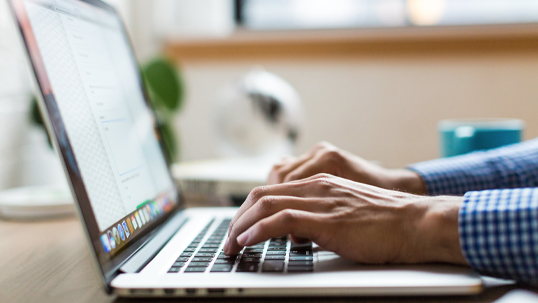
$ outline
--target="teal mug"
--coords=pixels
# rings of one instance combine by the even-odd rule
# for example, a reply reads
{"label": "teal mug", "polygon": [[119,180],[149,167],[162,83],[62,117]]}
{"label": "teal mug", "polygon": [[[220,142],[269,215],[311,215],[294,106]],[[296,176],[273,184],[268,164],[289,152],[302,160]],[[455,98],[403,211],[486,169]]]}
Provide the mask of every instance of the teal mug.
{"label": "teal mug", "polygon": [[454,120],[443,120],[439,122],[438,127],[440,138],[441,157],[445,157],[456,156],[479,150],[485,150],[499,147],[520,142],[524,128],[524,121],[516,119],[456,119]]}

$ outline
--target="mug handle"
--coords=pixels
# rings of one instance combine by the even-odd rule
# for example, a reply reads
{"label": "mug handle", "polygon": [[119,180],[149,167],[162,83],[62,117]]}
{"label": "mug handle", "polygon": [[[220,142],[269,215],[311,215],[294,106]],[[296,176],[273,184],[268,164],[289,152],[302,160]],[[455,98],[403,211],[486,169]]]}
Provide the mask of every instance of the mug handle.
{"label": "mug handle", "polygon": [[476,131],[474,127],[470,126],[460,126],[455,129],[454,134],[456,138],[454,142],[455,146],[454,150],[456,151],[456,155],[460,155],[465,154],[471,152],[475,150],[475,137]]}

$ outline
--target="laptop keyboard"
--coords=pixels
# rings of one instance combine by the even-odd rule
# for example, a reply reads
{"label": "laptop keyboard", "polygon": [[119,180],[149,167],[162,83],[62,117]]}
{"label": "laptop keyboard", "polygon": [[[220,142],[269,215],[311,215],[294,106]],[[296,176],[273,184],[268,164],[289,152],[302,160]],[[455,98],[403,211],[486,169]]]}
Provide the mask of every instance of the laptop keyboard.
{"label": "laptop keyboard", "polygon": [[225,255],[222,248],[231,219],[225,219],[220,223],[212,234],[203,241],[215,220],[213,220],[206,226],[180,255],[169,269],[167,273],[203,273],[207,272],[211,273],[248,272],[252,273],[259,272],[284,273],[287,272],[292,273],[313,272],[313,256],[312,245],[310,242],[305,244],[296,244],[289,241],[288,237],[274,238],[268,241],[251,246],[245,247],[238,255],[232,256]]}

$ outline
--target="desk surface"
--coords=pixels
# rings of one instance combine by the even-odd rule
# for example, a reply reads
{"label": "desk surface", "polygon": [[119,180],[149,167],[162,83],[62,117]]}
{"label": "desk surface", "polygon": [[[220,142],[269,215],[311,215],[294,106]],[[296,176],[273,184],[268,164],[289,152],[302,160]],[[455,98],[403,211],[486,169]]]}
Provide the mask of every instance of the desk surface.
{"label": "desk surface", "polygon": [[[93,266],[80,224],[74,217],[55,221],[43,222],[20,222],[0,221],[0,301],[5,302],[102,302],[123,301],[133,302],[137,300],[118,299],[113,296],[107,296],[101,288]],[[479,296],[453,298],[454,297],[372,298],[363,298],[359,301],[355,298],[347,298],[307,299],[311,302],[423,302],[492,302],[517,286],[503,286],[485,289],[487,290]],[[264,299],[241,299],[242,302],[254,301],[259,302],[283,302],[304,301],[300,299]],[[223,299],[218,302],[237,302],[237,299]]]}

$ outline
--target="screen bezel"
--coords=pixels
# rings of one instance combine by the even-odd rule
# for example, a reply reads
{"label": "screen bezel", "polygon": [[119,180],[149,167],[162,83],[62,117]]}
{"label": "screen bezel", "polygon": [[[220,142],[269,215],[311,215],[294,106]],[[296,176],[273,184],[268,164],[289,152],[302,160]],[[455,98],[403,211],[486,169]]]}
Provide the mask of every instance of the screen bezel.
{"label": "screen bezel", "polygon": [[[47,130],[51,137],[53,145],[58,153],[71,188],[74,200],[77,202],[79,217],[84,227],[94,258],[98,265],[106,290],[110,292],[110,282],[118,273],[119,267],[143,246],[159,229],[169,218],[184,208],[184,200],[178,185],[173,182],[177,202],[172,210],[156,220],[139,235],[126,244],[121,251],[112,257],[104,252],[100,238],[101,232],[98,227],[97,223],[75,156],[55,99],[36,40],[31,28],[23,2],[24,0],[7,0],[21,37],[36,85],[39,90],[38,104],[46,122]],[[121,32],[127,42],[132,61],[138,68],[131,41],[128,35],[124,24],[116,10],[111,6],[99,0],[72,0],[72,1],[84,3],[100,8],[114,15],[121,22]],[[154,110],[148,98],[141,74],[137,73],[138,84],[144,98],[144,102],[155,117]],[[166,159],[164,151],[162,138],[158,136],[162,157]],[[169,167],[168,168],[169,177],[173,180]],[[26,26],[23,22],[27,22]]]}

